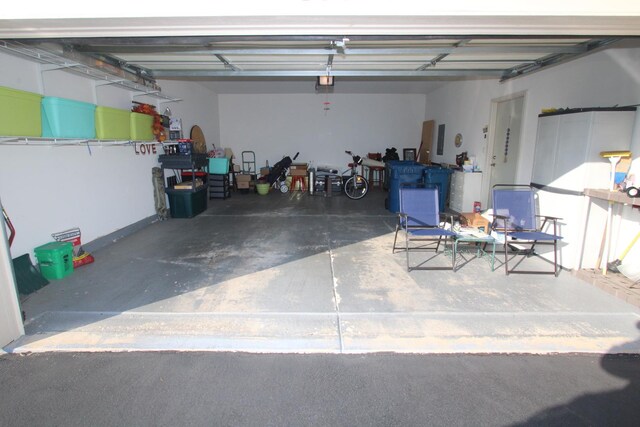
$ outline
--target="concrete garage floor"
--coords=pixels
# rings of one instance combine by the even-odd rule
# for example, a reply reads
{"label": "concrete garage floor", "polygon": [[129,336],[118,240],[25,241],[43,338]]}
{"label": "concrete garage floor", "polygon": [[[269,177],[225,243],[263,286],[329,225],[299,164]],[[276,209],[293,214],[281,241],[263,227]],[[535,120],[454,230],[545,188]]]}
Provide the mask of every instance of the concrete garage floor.
{"label": "concrete garage floor", "polygon": [[[378,189],[357,202],[342,196],[328,198],[299,193],[259,195],[234,193],[229,200],[211,200],[207,211],[192,219],[174,219],[153,224],[94,253],[97,262],[80,268],[69,277],[52,283],[23,301],[27,335],[6,348],[10,352],[73,351],[199,350],[352,353],[371,352],[472,353],[640,352],[640,309],[621,300],[563,270],[560,276],[518,275],[505,276],[499,262],[494,273],[485,260],[472,259],[456,271],[416,271],[407,273],[404,252],[391,253],[396,217],[383,208],[386,194]],[[446,265],[447,259],[441,255],[431,262]],[[429,254],[411,254],[414,262]],[[542,268],[545,261],[531,260]]]}

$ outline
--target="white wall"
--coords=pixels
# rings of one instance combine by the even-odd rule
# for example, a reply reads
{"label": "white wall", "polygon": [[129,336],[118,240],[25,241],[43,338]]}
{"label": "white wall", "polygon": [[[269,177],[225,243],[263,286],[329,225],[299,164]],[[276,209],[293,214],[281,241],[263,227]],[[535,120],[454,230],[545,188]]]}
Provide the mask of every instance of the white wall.
{"label": "white wall", "polygon": [[159,80],[157,83],[162,87],[163,91],[176,97],[183,99],[183,101],[163,104],[157,110],[164,113],[165,107],[169,107],[172,113],[172,117],[181,118],[183,127],[183,137],[189,138],[191,129],[194,125],[198,125],[202,130],[209,150],[214,147],[220,148],[220,138],[218,106],[218,95],[209,89],[196,82],[184,82],[168,80]]}
{"label": "white wall", "polygon": [[[543,108],[556,107],[598,107],[632,105],[640,103],[640,48],[611,48],[568,63],[552,67],[525,77],[509,80],[504,83],[493,81],[477,81],[455,82],[429,93],[427,97],[426,118],[436,120],[436,125],[447,124],[444,156],[434,156],[434,161],[454,163],[456,154],[464,150],[478,157],[478,164],[484,166],[486,151],[486,142],[482,137],[482,126],[489,124],[491,100],[520,92],[526,92],[520,157],[517,180],[523,184],[530,181],[537,127],[537,117]],[[464,145],[460,148],[453,147],[453,138],[458,131],[464,134]],[[640,135],[637,131],[633,142],[636,154],[640,157]],[[636,120],[636,128],[640,121]]]}
{"label": "white wall", "polygon": [[[329,94],[223,94],[219,95],[220,121],[220,137],[222,146],[232,148],[236,157],[235,164],[240,164],[242,151],[255,151],[258,169],[267,161],[272,165],[286,155],[293,156],[296,152],[300,152],[299,162],[311,162],[315,165],[329,165],[344,170],[350,159],[343,151],[350,150],[363,156],[370,152],[380,152],[384,154],[386,148],[396,147],[402,156],[402,148],[417,148],[420,142],[422,125],[425,115],[425,95],[415,94],[346,94],[333,93]],[[330,110],[324,111],[324,102],[330,102]]]}
{"label": "white wall", "polygon": [[[486,141],[483,137],[483,127],[489,124],[491,99],[506,94],[495,80],[488,81],[466,81],[450,84],[429,93],[426,100],[426,119],[436,121],[432,154],[433,162],[455,164],[455,156],[467,150],[469,156],[475,156],[480,167],[484,165],[486,153]],[[437,155],[438,126],[445,124],[445,135],[443,151],[443,155]],[[461,133],[463,137],[463,145],[459,148],[454,146],[454,138],[457,133]]]}
{"label": "white wall", "polygon": [[157,156],[135,154],[133,146],[120,146],[90,147],[91,152],[86,146],[0,146],[0,193],[5,207],[17,231],[12,250],[13,257],[33,252],[33,248],[51,241],[51,233],[78,226],[83,234],[83,242],[90,241],[150,216],[155,213],[151,179],[151,168],[157,165]]}
{"label": "white wall", "polygon": [[[484,167],[488,141],[482,138],[482,126],[489,124],[491,103],[494,99],[525,91],[524,117],[517,177],[517,183],[529,184],[531,177],[536,138],[538,115],[543,108],[620,106],[640,104],[640,48],[633,46],[617,46],[595,53],[568,63],[552,67],[525,77],[509,80],[502,84],[495,81],[479,81],[455,82],[431,92],[427,97],[426,118],[436,120],[436,125],[446,123],[445,151],[443,156],[434,156],[434,161],[453,163],[457,153],[468,150],[469,155],[476,155],[480,166]],[[616,219],[612,249],[613,259],[620,253],[640,228],[637,213],[629,206],[624,206],[621,217]],[[630,145],[635,159],[632,169],[640,178],[640,114],[636,114],[634,134]],[[453,139],[457,131],[464,134],[464,145],[460,148],[454,148]],[[628,261],[635,259],[640,263],[640,246],[628,255]],[[598,202],[595,209],[606,209],[606,205]],[[612,150],[624,148],[618,147],[612,142]],[[483,188],[484,195],[488,195],[488,188]],[[605,224],[594,224],[596,228]]]}
{"label": "white wall", "polygon": [[[156,155],[136,154],[136,147],[132,145],[108,146],[68,146],[33,143],[26,145],[0,144],[0,195],[17,232],[11,251],[14,258],[27,252],[33,256],[33,249],[52,240],[51,233],[80,226],[84,243],[111,233],[155,214],[151,174],[151,169],[158,164]],[[160,84],[165,94],[184,99],[180,102],[166,104],[157,99],[144,96],[134,97],[132,92],[109,85],[96,87],[95,81],[62,71],[41,72],[38,64],[13,56],[0,54],[3,71],[0,75],[0,85],[50,96],[57,96],[116,108],[131,109],[132,100],[154,104],[161,113],[169,105],[175,117],[182,117],[187,133],[193,124],[201,125],[210,145],[218,140],[217,100],[215,94],[197,83],[164,82]],[[158,155],[162,149],[157,146]]]}

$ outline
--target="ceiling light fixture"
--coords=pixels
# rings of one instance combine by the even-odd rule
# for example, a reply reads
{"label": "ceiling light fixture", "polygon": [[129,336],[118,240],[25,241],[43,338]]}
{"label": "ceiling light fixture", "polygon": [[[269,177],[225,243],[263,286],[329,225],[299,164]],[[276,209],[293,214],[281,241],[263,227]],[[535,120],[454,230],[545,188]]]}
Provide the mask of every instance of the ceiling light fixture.
{"label": "ceiling light fixture", "polygon": [[322,76],[318,76],[317,79],[317,86],[334,86],[334,77],[329,75],[324,75]]}

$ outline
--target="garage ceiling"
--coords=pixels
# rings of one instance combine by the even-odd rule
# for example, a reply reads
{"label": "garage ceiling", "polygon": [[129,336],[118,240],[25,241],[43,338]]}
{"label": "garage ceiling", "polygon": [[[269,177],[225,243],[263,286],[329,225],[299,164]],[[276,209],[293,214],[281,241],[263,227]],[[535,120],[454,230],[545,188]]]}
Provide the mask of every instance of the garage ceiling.
{"label": "garage ceiling", "polygon": [[[178,16],[171,18],[119,17],[32,19],[0,19],[0,51],[28,57],[45,64],[46,69],[63,68],[125,85],[142,85],[153,90],[157,79],[197,80],[214,84],[218,82],[314,82],[317,75],[333,75],[338,83],[347,81],[357,84],[376,82],[432,83],[460,79],[494,79],[504,81],[587,54],[629,36],[634,37],[640,33],[638,15],[619,16],[593,15],[577,16],[475,15],[430,15],[426,13],[412,15],[254,16]],[[316,2],[296,2],[295,5],[327,5]]]}
{"label": "garage ceiling", "polygon": [[345,36],[340,37],[320,36],[236,36],[232,37],[156,37],[134,38],[70,38],[47,40],[3,40],[0,47],[13,53],[25,55],[44,63],[72,68],[83,65],[125,71],[146,81],[162,79],[280,78],[311,77],[322,75],[355,78],[444,79],[458,78],[488,78],[506,80],[570,59],[615,42],[618,38],[534,37],[505,37]]}

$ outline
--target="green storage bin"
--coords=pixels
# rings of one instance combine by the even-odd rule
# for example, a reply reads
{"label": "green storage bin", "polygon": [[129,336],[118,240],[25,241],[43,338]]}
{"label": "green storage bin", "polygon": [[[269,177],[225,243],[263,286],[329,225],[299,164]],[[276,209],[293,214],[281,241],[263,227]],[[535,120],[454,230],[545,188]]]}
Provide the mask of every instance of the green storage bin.
{"label": "green storage bin", "polygon": [[33,249],[39,265],[41,274],[47,279],[52,280],[61,279],[70,275],[73,271],[73,246],[71,242],[51,242]]}
{"label": "green storage bin", "polygon": [[41,105],[42,95],[13,89],[5,87],[0,87],[0,136],[31,136],[38,137],[42,135],[42,128]]}
{"label": "green storage bin", "polygon": [[168,188],[165,190],[169,198],[170,212],[172,218],[191,218],[203,212],[207,207],[207,186],[203,186],[195,191],[188,189],[178,189]]}
{"label": "green storage bin", "polygon": [[129,140],[131,136],[131,123],[130,116],[131,112],[127,110],[113,108],[101,106],[97,106],[95,114],[96,138],[102,140]]}
{"label": "green storage bin", "polygon": [[136,141],[150,141],[155,139],[152,128],[153,124],[153,116],[146,114],[132,112],[130,115],[130,129],[131,127],[130,139]]}
{"label": "green storage bin", "polygon": [[96,105],[64,98],[52,97],[44,97],[42,100],[42,136],[53,138],[72,138],[95,139],[96,135],[95,116]]}

